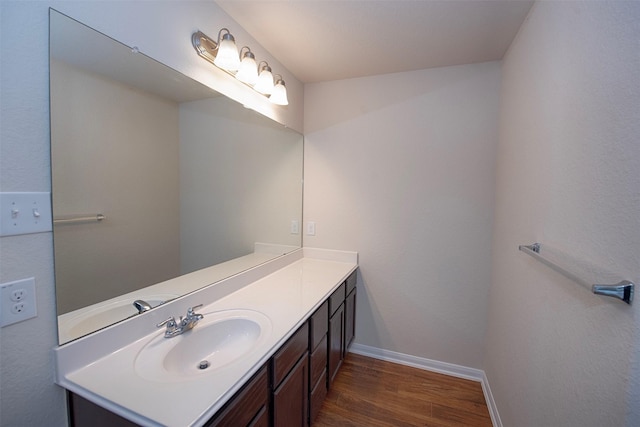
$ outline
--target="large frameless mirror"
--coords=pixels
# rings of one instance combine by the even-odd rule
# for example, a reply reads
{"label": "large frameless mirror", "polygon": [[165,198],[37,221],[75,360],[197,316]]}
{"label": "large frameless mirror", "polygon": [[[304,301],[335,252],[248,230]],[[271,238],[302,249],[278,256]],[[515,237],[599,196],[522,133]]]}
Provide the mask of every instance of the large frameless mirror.
{"label": "large frameless mirror", "polygon": [[[302,188],[303,136],[243,106],[166,66],[52,9],[50,15],[51,152],[57,311],[60,343],[65,343],[291,251],[301,246]],[[187,38],[184,49],[192,49]]]}

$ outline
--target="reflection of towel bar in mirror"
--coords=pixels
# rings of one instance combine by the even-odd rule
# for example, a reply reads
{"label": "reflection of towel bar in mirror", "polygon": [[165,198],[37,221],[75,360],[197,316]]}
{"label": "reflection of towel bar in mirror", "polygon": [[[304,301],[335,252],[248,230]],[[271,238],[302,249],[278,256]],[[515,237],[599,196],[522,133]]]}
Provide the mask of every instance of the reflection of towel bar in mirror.
{"label": "reflection of towel bar in mirror", "polygon": [[73,216],[56,218],[53,221],[54,225],[63,224],[83,223],[88,222],[100,222],[106,219],[106,216],[100,213],[92,215]]}
{"label": "reflection of towel bar in mirror", "polygon": [[519,250],[524,252],[578,283],[590,286],[594,294],[612,297],[619,299],[630,305],[632,304],[635,284],[627,280],[623,280],[616,284],[607,285],[603,284],[591,284],[586,282],[577,276],[541,254],[541,243],[535,243],[530,245],[520,245]]}

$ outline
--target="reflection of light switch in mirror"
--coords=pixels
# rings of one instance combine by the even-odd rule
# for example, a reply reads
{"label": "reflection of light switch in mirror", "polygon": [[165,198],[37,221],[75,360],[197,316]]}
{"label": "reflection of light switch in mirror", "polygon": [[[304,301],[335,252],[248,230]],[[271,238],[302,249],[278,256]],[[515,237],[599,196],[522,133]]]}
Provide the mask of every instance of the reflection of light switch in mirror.
{"label": "reflection of light switch in mirror", "polygon": [[291,223],[291,231],[290,229],[291,234],[299,234],[299,221],[297,220],[292,220]]}
{"label": "reflection of light switch in mirror", "polygon": [[307,229],[306,234],[309,236],[315,236],[316,232],[316,226],[315,222],[311,221],[307,222]]}

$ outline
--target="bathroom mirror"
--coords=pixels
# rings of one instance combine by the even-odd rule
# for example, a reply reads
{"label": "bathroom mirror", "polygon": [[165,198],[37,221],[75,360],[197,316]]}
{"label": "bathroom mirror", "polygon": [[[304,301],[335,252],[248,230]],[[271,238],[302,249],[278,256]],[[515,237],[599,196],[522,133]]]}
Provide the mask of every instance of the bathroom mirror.
{"label": "bathroom mirror", "polygon": [[[302,136],[158,62],[52,9],[50,15],[50,74],[52,186],[57,306],[60,344],[89,333],[281,255],[301,247],[302,185]],[[189,38],[185,39],[185,49],[191,49]],[[134,300],[145,301],[134,308]]]}

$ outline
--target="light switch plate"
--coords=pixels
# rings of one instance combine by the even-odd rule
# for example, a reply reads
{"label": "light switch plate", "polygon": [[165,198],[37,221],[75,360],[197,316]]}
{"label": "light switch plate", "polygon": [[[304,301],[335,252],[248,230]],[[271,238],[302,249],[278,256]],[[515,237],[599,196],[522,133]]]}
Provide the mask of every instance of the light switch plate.
{"label": "light switch plate", "polygon": [[18,192],[8,193],[0,193],[0,236],[6,236],[46,232],[52,230],[51,196],[49,192]]}

